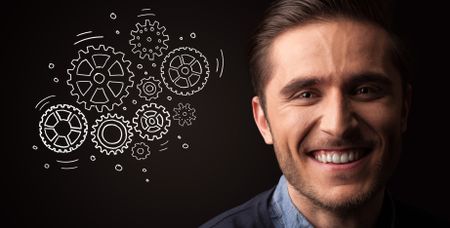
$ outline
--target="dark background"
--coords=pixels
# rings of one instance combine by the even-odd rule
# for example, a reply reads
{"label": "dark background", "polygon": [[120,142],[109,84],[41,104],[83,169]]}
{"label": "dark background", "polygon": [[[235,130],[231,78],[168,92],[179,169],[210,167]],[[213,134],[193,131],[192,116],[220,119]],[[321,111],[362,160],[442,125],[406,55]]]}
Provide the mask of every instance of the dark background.
{"label": "dark background", "polygon": [[[11,114],[13,139],[5,142],[5,181],[8,222],[14,226],[77,227],[195,227],[221,212],[244,202],[256,194],[273,186],[281,175],[271,147],[264,145],[251,116],[250,100],[252,93],[246,66],[247,40],[269,1],[248,1],[144,1],[51,3],[16,3],[6,17],[4,49],[8,51],[5,67],[8,71],[4,77],[13,80],[12,84],[3,84],[4,103],[13,108],[3,108],[4,113]],[[72,104],[85,112],[90,126],[100,114],[83,110],[69,94],[66,71],[72,59],[77,57],[78,46],[72,46],[76,34],[89,30],[105,35],[105,43],[123,52],[133,63],[131,68],[139,78],[135,64],[142,63],[146,69],[149,62],[142,61],[130,52],[129,32],[139,20],[136,16],[140,9],[150,7],[157,15],[156,19],[165,25],[170,36],[169,50],[179,46],[192,46],[201,51],[208,59],[212,73],[205,88],[191,97],[180,97],[165,90],[162,97],[173,95],[175,102],[160,101],[171,109],[178,101],[192,103],[196,109],[197,119],[190,128],[172,127],[168,136],[171,145],[167,151],[154,153],[145,162],[137,162],[126,153],[115,156],[107,156],[94,149],[89,134],[83,146],[71,153],[80,158],[80,169],[69,171],[58,170],[54,162],[59,155],[45,148],[38,135],[38,122],[41,115],[34,107],[39,100],[51,94],[58,95],[53,104],[64,103]],[[448,75],[448,41],[443,32],[446,28],[444,7],[399,1],[396,8],[397,28],[410,49],[415,74],[413,104],[401,162],[389,187],[395,197],[410,204],[423,208],[438,216],[449,218],[448,158],[448,90],[446,82]],[[225,69],[221,79],[213,72],[215,59],[219,54],[219,48],[225,53]],[[133,111],[113,110],[127,117],[133,117]],[[124,164],[124,171],[116,172],[113,166],[118,163]],[[191,146],[186,151],[180,147],[185,141]],[[119,17],[114,21],[108,17],[114,11]],[[92,153],[98,158],[94,163],[88,159]],[[198,34],[196,39],[188,39],[190,32]],[[50,62],[55,63],[55,70],[47,69]],[[50,170],[42,168],[45,163],[51,164]],[[53,83],[53,77],[59,77],[60,83]],[[141,173],[142,166],[148,168],[149,172]],[[128,104],[136,94],[123,101]],[[114,34],[116,28],[122,33],[118,36]],[[178,36],[184,36],[184,41],[179,41]],[[39,149],[33,150],[32,145],[37,145]],[[10,130],[3,131],[10,136]]]}

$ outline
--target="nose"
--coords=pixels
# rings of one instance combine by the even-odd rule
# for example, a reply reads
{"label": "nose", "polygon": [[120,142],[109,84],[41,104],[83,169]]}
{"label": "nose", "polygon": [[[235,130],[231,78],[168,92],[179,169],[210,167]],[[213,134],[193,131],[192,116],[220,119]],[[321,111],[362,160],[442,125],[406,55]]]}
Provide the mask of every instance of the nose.
{"label": "nose", "polygon": [[338,90],[329,95],[327,101],[322,103],[324,104],[322,116],[320,122],[320,127],[322,131],[332,136],[341,138],[345,137],[357,127],[358,123],[355,113],[352,109],[351,104],[348,99],[344,96]]}

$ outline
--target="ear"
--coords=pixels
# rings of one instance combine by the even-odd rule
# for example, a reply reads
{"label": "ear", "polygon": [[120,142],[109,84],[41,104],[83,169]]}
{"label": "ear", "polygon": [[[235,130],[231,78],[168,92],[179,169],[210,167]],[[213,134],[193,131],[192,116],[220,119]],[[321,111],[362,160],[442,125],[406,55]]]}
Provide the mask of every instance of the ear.
{"label": "ear", "polygon": [[272,135],[268,121],[266,117],[266,114],[263,109],[260,98],[256,96],[252,98],[252,107],[254,120],[260,132],[264,139],[266,144],[273,144],[273,140]]}
{"label": "ear", "polygon": [[405,90],[406,88],[405,95],[403,100],[402,109],[402,118],[401,122],[402,126],[402,132],[405,132],[407,128],[407,124],[409,113],[411,107],[412,95],[412,88],[410,84],[407,84]]}

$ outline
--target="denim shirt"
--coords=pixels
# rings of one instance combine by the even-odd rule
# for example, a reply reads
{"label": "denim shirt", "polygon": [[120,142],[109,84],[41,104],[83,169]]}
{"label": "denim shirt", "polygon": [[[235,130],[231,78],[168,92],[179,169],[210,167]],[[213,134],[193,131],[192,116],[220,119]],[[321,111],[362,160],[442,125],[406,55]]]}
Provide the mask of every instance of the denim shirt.
{"label": "denim shirt", "polygon": [[283,175],[280,179],[273,194],[269,208],[269,212],[274,226],[276,228],[298,227],[299,228],[314,228],[301,213],[297,209],[294,205],[288,193],[287,181]]}
{"label": "denim shirt", "polygon": [[[275,228],[289,228],[293,227],[298,228],[313,228],[313,226],[297,209],[293,203],[289,195],[288,190],[287,181],[283,174],[280,179],[272,196],[269,208],[271,219]],[[388,191],[386,193],[384,205],[384,211],[388,212],[388,214],[384,214],[381,219],[382,220],[381,227],[395,227],[395,223],[396,215],[394,203]],[[376,226],[380,228],[380,222],[379,220]],[[388,215],[388,219],[384,218]]]}

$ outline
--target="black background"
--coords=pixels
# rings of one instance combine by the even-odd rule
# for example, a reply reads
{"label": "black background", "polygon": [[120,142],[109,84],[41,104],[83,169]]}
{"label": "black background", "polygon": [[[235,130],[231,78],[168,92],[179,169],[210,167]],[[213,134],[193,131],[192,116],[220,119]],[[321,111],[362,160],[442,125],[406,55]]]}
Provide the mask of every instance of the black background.
{"label": "black background", "polygon": [[[3,112],[11,115],[12,125],[13,141],[5,141],[5,167],[8,210],[8,219],[14,226],[77,227],[195,227],[221,212],[242,203],[256,194],[273,186],[281,175],[271,147],[264,145],[251,116],[250,101],[252,94],[246,66],[247,40],[269,1],[157,1],[85,2],[33,3],[16,3],[6,20],[4,49],[8,50],[4,77],[15,81],[3,84],[4,104],[10,104]],[[89,30],[106,36],[104,43],[122,51],[133,64],[130,68],[140,77],[135,64],[141,63],[152,72],[148,62],[142,61],[130,52],[129,32],[139,20],[136,16],[141,8],[151,8],[170,36],[169,50],[179,46],[192,46],[201,51],[208,59],[212,72],[205,88],[191,97],[179,97],[165,90],[161,100],[170,110],[178,102],[190,102],[196,109],[197,119],[190,128],[172,127],[167,138],[171,141],[168,151],[153,153],[148,161],[137,162],[127,153],[115,156],[106,156],[94,148],[89,135],[84,144],[71,154],[80,158],[80,166],[77,170],[67,171],[59,170],[53,162],[61,156],[46,149],[38,135],[38,122],[41,114],[34,107],[39,100],[51,94],[58,95],[53,104],[66,103],[82,108],[69,93],[66,70],[72,59],[77,57],[78,46],[72,45],[76,34]],[[448,168],[448,91],[446,82],[448,75],[448,41],[444,34],[447,23],[442,7],[401,1],[397,5],[396,15],[399,32],[410,48],[414,65],[413,104],[401,162],[390,184],[391,191],[399,199],[427,210],[441,217],[450,216],[446,207],[449,203]],[[219,48],[225,53],[225,67],[222,79],[214,72],[215,58],[219,57]],[[100,114],[86,111],[89,126]],[[131,119],[133,114],[132,107],[129,111],[113,110]],[[116,172],[113,166],[118,163],[124,164],[124,171]],[[171,103],[163,100],[168,94],[175,98]],[[185,141],[191,146],[186,151],[180,147]],[[130,107],[132,98],[135,94],[123,101]],[[88,159],[92,153],[98,158],[94,163]],[[114,11],[118,17],[115,21],[108,17]],[[48,69],[49,62],[55,63],[55,70]],[[196,32],[197,38],[189,39],[190,32]],[[43,163],[50,163],[51,169],[44,169]],[[141,167],[147,167],[150,171],[142,174]],[[53,77],[59,77],[60,83],[53,83]],[[120,30],[120,35],[113,34],[116,29]],[[39,147],[37,151],[32,149],[33,144]],[[9,136],[11,131],[4,129]]]}

